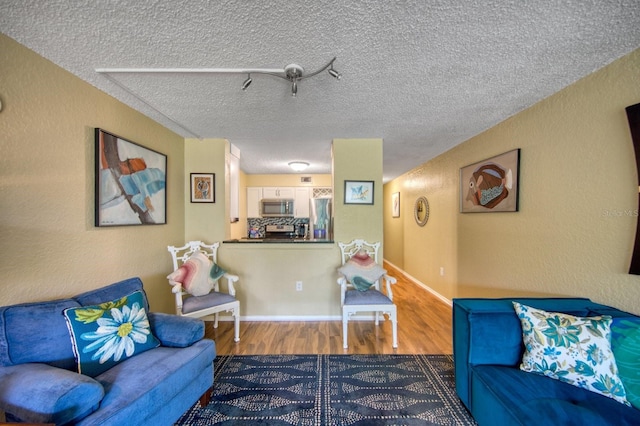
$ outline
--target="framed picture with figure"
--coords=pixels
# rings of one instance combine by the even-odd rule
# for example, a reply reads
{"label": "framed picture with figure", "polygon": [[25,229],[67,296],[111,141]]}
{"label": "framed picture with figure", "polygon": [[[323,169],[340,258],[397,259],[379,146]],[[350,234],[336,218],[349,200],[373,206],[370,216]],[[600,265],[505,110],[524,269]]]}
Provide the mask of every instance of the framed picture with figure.
{"label": "framed picture with figure", "polygon": [[191,203],[215,203],[215,174],[211,173],[191,173]]}
{"label": "framed picture with figure", "polygon": [[396,218],[400,217],[400,192],[396,192],[392,194],[392,218]]}

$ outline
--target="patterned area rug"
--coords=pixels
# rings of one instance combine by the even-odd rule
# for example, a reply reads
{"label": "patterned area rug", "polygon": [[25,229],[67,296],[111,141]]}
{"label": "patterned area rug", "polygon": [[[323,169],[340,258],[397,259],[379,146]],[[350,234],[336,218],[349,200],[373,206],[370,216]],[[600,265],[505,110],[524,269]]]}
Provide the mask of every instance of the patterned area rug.
{"label": "patterned area rug", "polygon": [[214,390],[210,404],[202,408],[198,403],[178,420],[177,425],[352,425],[476,425],[455,393],[452,356],[448,355],[268,355],[264,356],[218,356],[214,364]]}

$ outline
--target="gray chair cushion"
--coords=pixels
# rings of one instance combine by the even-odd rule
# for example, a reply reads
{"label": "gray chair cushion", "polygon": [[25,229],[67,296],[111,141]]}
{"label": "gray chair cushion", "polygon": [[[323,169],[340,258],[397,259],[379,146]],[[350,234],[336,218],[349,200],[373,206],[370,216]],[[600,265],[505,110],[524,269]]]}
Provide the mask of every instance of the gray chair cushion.
{"label": "gray chair cushion", "polygon": [[203,296],[196,296],[188,297],[184,300],[182,312],[186,314],[219,305],[236,301],[236,299],[228,294],[216,292],[212,292]]}
{"label": "gray chair cushion", "polygon": [[370,289],[364,292],[355,290],[348,290],[345,294],[345,298],[344,305],[376,305],[385,304],[392,305],[393,303],[390,299],[380,292],[374,289]]}

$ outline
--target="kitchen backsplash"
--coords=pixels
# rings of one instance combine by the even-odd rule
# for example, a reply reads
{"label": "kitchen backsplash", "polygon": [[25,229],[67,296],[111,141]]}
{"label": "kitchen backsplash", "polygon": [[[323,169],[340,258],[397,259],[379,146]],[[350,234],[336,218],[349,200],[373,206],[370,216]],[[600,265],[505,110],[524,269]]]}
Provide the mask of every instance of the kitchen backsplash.
{"label": "kitchen backsplash", "polygon": [[309,218],[247,218],[247,236],[250,236],[252,228],[255,231],[254,238],[264,238],[265,226],[268,225],[294,225],[294,229],[297,229],[298,225],[303,224],[309,224]]}

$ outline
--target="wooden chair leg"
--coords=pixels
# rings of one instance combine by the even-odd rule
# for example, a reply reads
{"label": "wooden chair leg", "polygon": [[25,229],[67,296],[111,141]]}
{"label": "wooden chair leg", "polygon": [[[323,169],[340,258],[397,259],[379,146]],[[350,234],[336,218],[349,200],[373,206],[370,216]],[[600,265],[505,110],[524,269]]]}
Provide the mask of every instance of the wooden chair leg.
{"label": "wooden chair leg", "polygon": [[208,405],[210,401],[212,392],[213,391],[213,387],[210,387],[208,390],[203,393],[199,400],[201,408],[202,407],[204,407]]}

